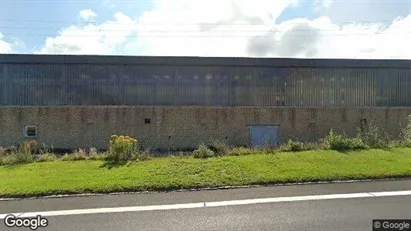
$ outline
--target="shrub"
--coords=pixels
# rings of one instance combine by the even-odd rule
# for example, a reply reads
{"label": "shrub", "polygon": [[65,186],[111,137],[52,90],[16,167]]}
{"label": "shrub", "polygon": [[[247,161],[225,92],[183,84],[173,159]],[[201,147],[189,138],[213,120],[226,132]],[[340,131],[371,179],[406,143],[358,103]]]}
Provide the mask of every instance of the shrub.
{"label": "shrub", "polygon": [[107,158],[107,155],[104,153],[100,154],[96,152],[92,151],[94,152],[91,152],[89,156],[89,160],[103,160]]}
{"label": "shrub", "polygon": [[34,153],[36,149],[37,143],[36,141],[25,141],[24,143],[17,148],[13,147],[10,148],[8,152],[9,158],[9,164],[17,164],[32,163],[34,160]]}
{"label": "shrub", "polygon": [[312,142],[306,143],[304,143],[304,150],[322,150],[330,148],[324,143],[325,142],[320,141],[316,143]]}
{"label": "shrub", "polygon": [[385,148],[389,146],[389,140],[388,136],[383,137],[380,132],[378,127],[373,125],[374,124],[370,123],[369,124],[362,128],[357,128],[358,135],[357,133],[357,135],[358,139],[362,140],[364,144],[372,148]]}
{"label": "shrub", "polygon": [[226,155],[229,151],[229,146],[224,143],[220,141],[216,140],[215,140],[207,147],[211,150],[218,156],[222,156]]}
{"label": "shrub", "polygon": [[20,150],[26,153],[35,154],[37,151],[37,141],[33,140],[29,140],[31,141],[24,141],[21,147],[20,146]]}
{"label": "shrub", "polygon": [[91,147],[89,151],[89,155],[91,156],[93,154],[97,154],[98,150],[97,152],[97,148],[93,147]]}
{"label": "shrub", "polygon": [[109,159],[110,159],[116,162],[121,162],[126,161],[132,159],[136,154],[138,157],[137,146],[137,139],[127,136],[122,136],[113,135],[111,138],[109,142]]}
{"label": "shrub", "polygon": [[400,140],[402,141],[400,142],[402,146],[411,147],[411,115],[408,116],[407,125],[402,130]]}
{"label": "shrub", "polygon": [[289,141],[281,145],[280,146],[280,151],[285,152],[296,152],[312,150],[317,150],[326,149],[325,145],[322,143],[313,143],[311,142],[305,143],[298,141],[294,141],[290,139]]}
{"label": "shrub", "polygon": [[365,149],[369,148],[361,139],[357,138],[346,138],[340,135],[335,134],[333,130],[331,130],[329,134],[325,139],[329,146],[331,150],[348,150]]}
{"label": "shrub", "polygon": [[51,162],[55,160],[56,160],[57,157],[53,154],[47,153],[43,154],[42,153],[37,161],[40,162]]}
{"label": "shrub", "polygon": [[71,155],[70,155],[66,153],[67,154],[64,154],[61,158],[62,161],[72,161],[72,159]]}
{"label": "shrub", "polygon": [[85,154],[84,150],[80,149],[77,151],[76,151],[72,154],[67,154],[67,153],[60,159],[63,161],[73,161],[86,160],[88,158],[86,152]]}
{"label": "shrub", "polygon": [[88,158],[87,154],[84,149],[79,149],[78,151],[74,152],[71,156],[73,161],[84,160],[86,160]]}
{"label": "shrub", "polygon": [[283,143],[280,147],[280,151],[287,152],[296,152],[303,151],[304,149],[304,143],[303,143],[299,141],[294,141],[290,139],[289,141],[284,144]]}
{"label": "shrub", "polygon": [[0,156],[0,166],[5,165],[10,165],[17,164],[18,162],[18,161],[15,155],[2,155],[4,156]]}
{"label": "shrub", "polygon": [[206,145],[202,144],[200,145],[199,145],[198,149],[196,149],[193,153],[195,158],[206,158],[213,157],[215,156],[215,152],[208,148]]}
{"label": "shrub", "polygon": [[88,155],[87,151],[84,149],[81,148],[77,150],[73,153],[76,155],[77,153],[78,156],[82,156],[87,157]]}
{"label": "shrub", "polygon": [[148,160],[150,160],[152,158],[151,155],[150,149],[148,149],[146,150],[139,155],[139,160],[143,161]]}
{"label": "shrub", "polygon": [[8,147],[4,149],[4,153],[5,155],[8,154],[12,154],[16,152],[17,152],[18,148],[15,146],[11,146],[9,147]]}
{"label": "shrub", "polygon": [[256,153],[258,153],[258,150],[254,150],[249,148],[243,147],[236,147],[234,148],[227,153],[227,155],[232,156],[239,156],[248,155]]}

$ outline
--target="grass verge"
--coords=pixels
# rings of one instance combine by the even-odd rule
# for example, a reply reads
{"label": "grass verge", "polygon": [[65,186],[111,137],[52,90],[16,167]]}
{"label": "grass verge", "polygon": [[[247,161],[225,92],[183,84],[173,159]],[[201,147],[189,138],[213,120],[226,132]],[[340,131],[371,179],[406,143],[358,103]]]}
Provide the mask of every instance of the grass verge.
{"label": "grass verge", "polygon": [[226,156],[218,158],[198,159],[191,157],[174,157],[156,158],[145,161],[134,161],[121,166],[109,167],[103,160],[41,162],[23,165],[0,166],[0,197],[15,197],[40,196],[56,194],[99,193],[122,191],[167,190],[186,188],[213,187],[228,185],[232,186],[256,184],[288,183],[299,182],[397,177],[411,176],[411,148],[394,148],[387,150],[364,150],[345,152],[340,152],[327,150],[292,153],[256,154],[244,156]]}

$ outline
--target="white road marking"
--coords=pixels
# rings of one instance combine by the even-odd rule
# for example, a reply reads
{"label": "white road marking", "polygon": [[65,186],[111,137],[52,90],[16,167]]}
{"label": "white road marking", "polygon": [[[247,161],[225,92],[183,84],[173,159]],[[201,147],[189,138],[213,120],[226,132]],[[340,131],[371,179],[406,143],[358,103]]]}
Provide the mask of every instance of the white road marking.
{"label": "white road marking", "polygon": [[125,207],[107,208],[81,209],[53,211],[46,211],[36,212],[0,214],[0,219],[4,219],[8,215],[20,215],[19,218],[34,217],[39,215],[44,217],[59,216],[95,214],[129,212],[152,211],[166,210],[187,209],[194,208],[215,207],[239,205],[257,204],[266,203],[292,202],[299,201],[316,201],[321,200],[342,199],[365,198],[385,197],[394,196],[407,196],[411,195],[411,190],[407,191],[399,191],[377,192],[367,192],[359,193],[339,194],[317,195],[295,196],[287,197],[265,198],[238,200],[224,201],[190,203],[182,204],[158,205]]}

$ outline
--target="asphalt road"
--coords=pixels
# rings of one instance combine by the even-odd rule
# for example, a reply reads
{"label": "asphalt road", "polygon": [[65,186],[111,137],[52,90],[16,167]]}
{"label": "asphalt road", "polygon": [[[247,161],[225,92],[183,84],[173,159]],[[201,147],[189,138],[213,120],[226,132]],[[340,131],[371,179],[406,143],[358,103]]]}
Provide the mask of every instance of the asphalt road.
{"label": "asphalt road", "polygon": [[[64,231],[89,230],[222,230],[372,230],[372,219],[411,219],[411,196],[392,196],[392,197],[358,198],[345,199],[294,201],[260,204],[254,204],[172,210],[90,214],[46,217],[49,222],[49,226],[37,230],[60,230]],[[175,204],[216,201],[240,200],[256,198],[290,197],[297,196],[370,192],[399,191],[411,190],[411,181],[371,182],[293,186],[267,187],[243,189],[210,191],[165,193],[125,195],[113,195],[86,197],[79,197],[52,199],[8,201],[0,201],[0,214],[24,212],[50,211],[97,208]],[[28,229],[8,229],[1,219],[0,230],[30,230]]]}

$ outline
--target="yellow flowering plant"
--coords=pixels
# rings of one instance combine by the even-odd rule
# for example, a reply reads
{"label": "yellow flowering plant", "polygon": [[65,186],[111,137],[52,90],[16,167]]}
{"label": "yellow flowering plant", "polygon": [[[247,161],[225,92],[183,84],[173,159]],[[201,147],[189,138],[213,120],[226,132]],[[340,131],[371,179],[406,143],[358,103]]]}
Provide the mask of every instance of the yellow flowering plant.
{"label": "yellow flowering plant", "polygon": [[120,136],[116,135],[112,135],[109,142],[109,151],[110,155],[114,161],[126,161],[131,159],[134,155],[138,154],[137,151],[138,143],[137,139],[127,136],[120,135]]}

